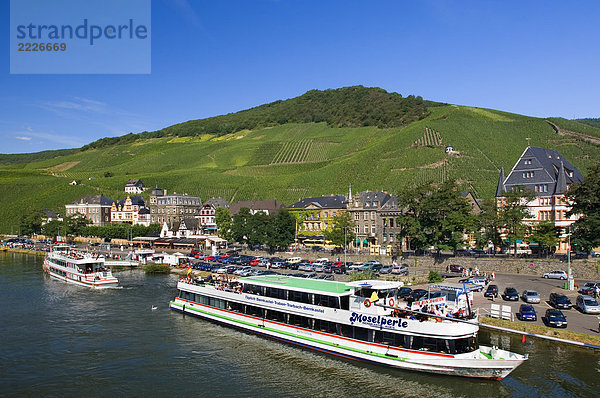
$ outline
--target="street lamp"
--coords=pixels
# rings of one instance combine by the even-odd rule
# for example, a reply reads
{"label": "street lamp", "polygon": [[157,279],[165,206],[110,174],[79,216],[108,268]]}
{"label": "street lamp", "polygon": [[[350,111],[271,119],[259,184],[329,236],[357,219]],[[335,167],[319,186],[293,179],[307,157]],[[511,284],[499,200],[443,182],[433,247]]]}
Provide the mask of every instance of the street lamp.
{"label": "street lamp", "polygon": [[568,251],[567,255],[568,265],[568,290],[573,290],[574,284],[573,285],[573,280],[571,272],[571,254],[570,256],[571,250],[571,227],[569,224],[568,229],[568,245],[567,249]]}
{"label": "street lamp", "polygon": [[347,259],[347,245],[346,241],[347,237],[347,230],[348,226],[345,226],[344,229],[344,268],[345,270]]}

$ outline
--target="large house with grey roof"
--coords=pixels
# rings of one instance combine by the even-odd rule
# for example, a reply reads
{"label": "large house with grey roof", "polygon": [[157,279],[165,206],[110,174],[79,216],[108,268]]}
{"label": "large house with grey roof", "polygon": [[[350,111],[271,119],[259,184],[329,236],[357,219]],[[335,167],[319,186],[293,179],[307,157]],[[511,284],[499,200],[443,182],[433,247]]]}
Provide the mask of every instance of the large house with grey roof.
{"label": "large house with grey roof", "polygon": [[329,227],[334,217],[346,211],[346,199],[345,195],[330,195],[328,196],[305,198],[289,206],[287,210],[297,218],[297,230],[296,232],[298,243],[309,245],[314,244],[325,245],[325,240],[323,234]]}
{"label": "large house with grey roof", "polygon": [[113,202],[113,200],[103,195],[87,195],[78,200],[66,205],[65,206],[67,216],[81,215],[88,219],[92,225],[102,226],[111,223],[111,209]]}
{"label": "large house with grey roof", "polygon": [[580,216],[575,214],[568,218],[567,214],[571,207],[566,198],[566,194],[570,186],[575,183],[581,183],[584,178],[578,169],[574,166],[557,151],[550,149],[531,147],[527,147],[509,174],[505,178],[503,169],[501,169],[496,194],[497,206],[502,207],[505,202],[505,192],[522,187],[535,193],[535,198],[527,204],[531,217],[523,221],[527,223],[533,225],[541,221],[552,221],[555,226],[563,228],[561,235],[561,242],[556,252],[563,253],[567,251],[567,227],[574,223]]}

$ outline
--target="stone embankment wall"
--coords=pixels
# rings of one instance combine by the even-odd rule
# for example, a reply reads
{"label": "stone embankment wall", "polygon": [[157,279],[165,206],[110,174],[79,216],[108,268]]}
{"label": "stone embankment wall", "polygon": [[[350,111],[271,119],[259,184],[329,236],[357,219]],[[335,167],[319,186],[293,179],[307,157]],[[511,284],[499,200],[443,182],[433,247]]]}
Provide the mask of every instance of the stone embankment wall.
{"label": "stone embankment wall", "polygon": [[[557,270],[563,270],[567,271],[568,266],[567,262],[551,259],[542,259],[532,258],[526,259],[514,258],[474,258],[462,257],[446,258],[443,262],[438,261],[433,257],[411,257],[401,262],[412,266],[416,266],[422,268],[427,268],[438,271],[445,271],[448,265],[455,264],[468,268],[478,268],[481,272],[492,273],[490,272],[500,273],[534,275],[539,276],[546,272]],[[573,274],[576,279],[600,280],[600,259],[596,258],[585,260],[571,260],[571,269]]]}
{"label": "stone embankment wall", "polygon": [[[491,257],[480,258],[464,257],[443,257],[439,258],[426,256],[421,257],[409,257],[403,260],[398,258],[398,264],[405,264],[411,267],[417,267],[421,269],[428,269],[442,272],[446,272],[446,267],[452,264],[460,265],[466,268],[479,268],[480,272],[534,275],[540,276],[544,273],[555,270],[567,270],[568,263],[555,259],[521,258]],[[600,258],[590,258],[586,260],[571,260],[572,273],[576,279],[600,280]],[[332,256],[329,252],[323,253],[295,253],[276,253],[278,257],[285,258],[297,256],[314,260],[325,256],[331,260],[337,260],[338,256],[343,262],[344,257],[343,253],[340,255],[336,254]],[[390,257],[347,254],[347,261],[360,262],[376,259],[383,264],[391,264]],[[245,252],[252,255],[268,255],[267,253]]]}

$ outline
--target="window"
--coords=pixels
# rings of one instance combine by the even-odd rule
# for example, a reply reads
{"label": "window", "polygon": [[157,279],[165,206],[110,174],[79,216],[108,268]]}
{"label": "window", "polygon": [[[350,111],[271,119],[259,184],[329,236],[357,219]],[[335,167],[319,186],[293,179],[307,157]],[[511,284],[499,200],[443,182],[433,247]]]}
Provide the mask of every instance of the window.
{"label": "window", "polygon": [[371,233],[374,234],[376,233],[376,227],[377,226],[373,225],[371,227]]}
{"label": "window", "polygon": [[362,213],[364,214],[364,220],[368,220],[368,213],[366,212]]}
{"label": "window", "polygon": [[368,225],[365,225],[364,228],[364,233],[367,234],[368,234]]}

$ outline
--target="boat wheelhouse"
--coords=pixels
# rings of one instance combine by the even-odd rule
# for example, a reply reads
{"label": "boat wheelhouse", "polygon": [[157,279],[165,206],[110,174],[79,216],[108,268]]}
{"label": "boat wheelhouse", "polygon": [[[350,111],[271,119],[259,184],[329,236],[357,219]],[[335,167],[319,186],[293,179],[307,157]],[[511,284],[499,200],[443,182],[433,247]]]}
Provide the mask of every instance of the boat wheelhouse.
{"label": "boat wheelhouse", "polygon": [[182,280],[178,283],[178,296],[169,304],[172,309],[290,343],[347,358],[405,369],[452,375],[500,379],[506,376],[528,357],[493,347],[479,346],[477,340],[478,327],[476,323],[412,312],[400,306],[397,292],[402,283],[373,280],[345,283],[276,275],[239,278],[235,280],[200,281]]}
{"label": "boat wheelhouse", "polygon": [[96,288],[113,287],[118,285],[118,279],[112,275],[111,269],[106,266],[104,257],[74,250],[68,246],[60,245],[53,247],[51,251],[46,255],[43,265],[43,269],[50,277],[70,283],[78,285]]}

